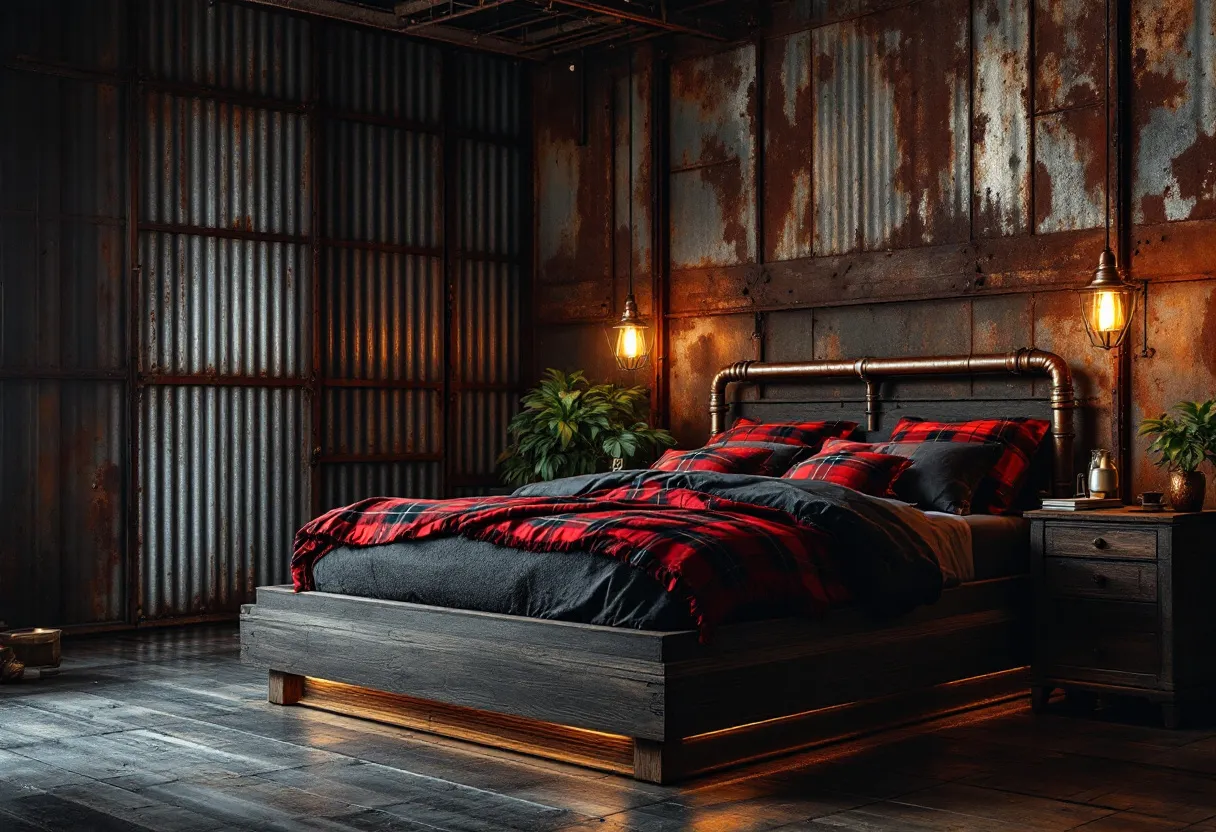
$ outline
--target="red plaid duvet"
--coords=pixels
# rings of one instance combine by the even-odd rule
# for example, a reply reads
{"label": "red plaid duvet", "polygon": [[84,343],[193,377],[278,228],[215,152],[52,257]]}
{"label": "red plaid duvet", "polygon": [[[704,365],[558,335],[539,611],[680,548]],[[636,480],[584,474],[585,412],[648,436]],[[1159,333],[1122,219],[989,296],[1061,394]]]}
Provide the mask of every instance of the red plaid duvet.
{"label": "red plaid duvet", "polygon": [[757,603],[812,615],[849,600],[850,594],[832,566],[829,534],[776,508],[735,501],[687,488],[665,488],[661,482],[642,482],[577,496],[543,497],[485,497],[441,500],[374,498],[329,512],[305,525],[296,535],[291,575],[297,592],[314,589],[312,566],[329,551],[342,545],[368,546],[454,535],[521,549],[546,552],[585,551],[614,557],[641,568],[686,601],[702,636],[737,612]]}

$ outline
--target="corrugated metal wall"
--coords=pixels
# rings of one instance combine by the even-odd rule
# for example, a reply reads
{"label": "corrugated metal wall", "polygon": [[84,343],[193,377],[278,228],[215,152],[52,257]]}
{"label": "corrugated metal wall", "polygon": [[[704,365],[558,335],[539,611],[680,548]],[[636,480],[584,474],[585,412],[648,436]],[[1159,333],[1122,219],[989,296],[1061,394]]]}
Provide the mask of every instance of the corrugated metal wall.
{"label": "corrugated metal wall", "polygon": [[293,530],[318,510],[379,493],[431,496],[489,485],[521,379],[520,318],[526,308],[527,236],[527,78],[515,64],[252,6],[205,0],[21,0],[0,6],[0,397],[0,465],[16,473],[0,486],[0,519],[11,532],[0,543],[0,619],[9,623],[99,625],[232,613],[259,584],[285,582]]}

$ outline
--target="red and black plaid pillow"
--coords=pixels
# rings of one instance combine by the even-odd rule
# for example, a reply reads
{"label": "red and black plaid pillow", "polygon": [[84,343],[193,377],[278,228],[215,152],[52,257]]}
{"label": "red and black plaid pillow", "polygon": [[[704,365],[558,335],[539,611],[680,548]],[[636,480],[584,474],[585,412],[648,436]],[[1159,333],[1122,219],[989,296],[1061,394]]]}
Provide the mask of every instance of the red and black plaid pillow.
{"label": "red and black plaid pillow", "polygon": [[744,442],[765,442],[808,447],[817,451],[827,439],[852,436],[857,427],[857,423],[845,421],[822,421],[759,423],[747,418],[741,418],[729,429],[713,437],[713,444]]}
{"label": "red and black plaid pillow", "polygon": [[1004,451],[977,489],[972,509],[995,514],[1006,514],[1014,507],[1037,450],[1050,427],[1047,421],[1028,418],[985,419],[960,422],[938,422],[905,417],[898,422],[891,436],[890,442],[927,442],[1000,443]]}
{"label": "red and black plaid pillow", "polygon": [[894,496],[891,487],[895,480],[912,462],[909,458],[863,450],[837,450],[819,454],[797,464],[786,473],[782,478],[796,480],[814,480],[834,483],[872,496],[885,497]]}
{"label": "red and black plaid pillow", "polygon": [[769,443],[716,444],[686,451],[668,450],[650,467],[655,470],[674,472],[697,471],[768,476],[779,476],[807,452],[804,447]]}

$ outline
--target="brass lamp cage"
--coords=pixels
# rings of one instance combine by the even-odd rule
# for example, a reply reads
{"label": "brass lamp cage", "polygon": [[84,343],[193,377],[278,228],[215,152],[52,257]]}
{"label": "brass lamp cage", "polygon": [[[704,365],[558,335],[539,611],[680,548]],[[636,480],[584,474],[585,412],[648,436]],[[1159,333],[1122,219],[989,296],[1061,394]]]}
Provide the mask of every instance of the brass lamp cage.
{"label": "brass lamp cage", "polygon": [[1123,281],[1118,274],[1113,253],[1107,248],[1100,256],[1099,266],[1089,284],[1080,291],[1080,296],[1083,320],[1091,343],[1098,348],[1108,350],[1118,347],[1126,337],[1138,299],[1139,287]]}

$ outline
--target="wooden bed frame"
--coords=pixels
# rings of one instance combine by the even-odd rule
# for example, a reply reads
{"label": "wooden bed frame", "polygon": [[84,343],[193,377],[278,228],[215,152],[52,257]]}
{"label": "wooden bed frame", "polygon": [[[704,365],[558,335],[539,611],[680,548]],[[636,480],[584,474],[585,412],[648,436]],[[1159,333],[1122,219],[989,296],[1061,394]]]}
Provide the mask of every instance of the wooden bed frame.
{"label": "wooden bed frame", "polygon": [[[561,622],[316,592],[296,594],[287,586],[258,588],[257,603],[241,610],[242,661],[270,669],[269,700],[280,705],[302,704],[663,783],[866,731],[912,702],[938,714],[1010,691],[1027,657],[1029,630],[1029,577],[1017,576],[967,584],[944,592],[941,601],[889,623],[874,622],[854,608],[834,611],[822,620],[784,619],[723,626],[707,646],[692,631],[658,632]],[[1051,378],[1052,451],[1056,488],[1071,488],[1073,394],[1067,364],[1057,356],[1033,349],[1002,355],[775,364],[739,363],[716,376],[711,401],[714,434],[724,426],[726,384],[751,381],[782,382],[854,376],[866,381],[868,428],[877,429],[877,380],[890,376],[986,373],[1041,374]]]}

